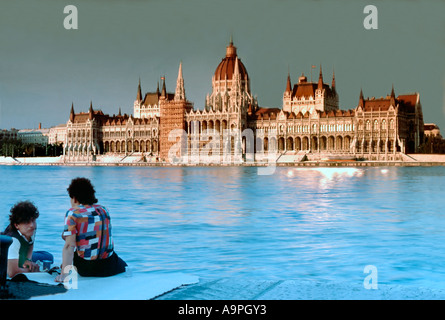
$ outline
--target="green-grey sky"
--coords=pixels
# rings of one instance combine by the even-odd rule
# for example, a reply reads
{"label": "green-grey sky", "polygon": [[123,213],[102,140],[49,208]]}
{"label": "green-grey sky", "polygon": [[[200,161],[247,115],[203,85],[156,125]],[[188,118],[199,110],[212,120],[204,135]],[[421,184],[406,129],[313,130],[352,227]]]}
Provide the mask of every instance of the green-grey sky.
{"label": "green-grey sky", "polygon": [[[45,128],[67,122],[72,101],[76,112],[87,111],[89,103],[109,114],[117,113],[120,106],[124,113],[132,113],[139,77],[143,93],[155,90],[160,77],[165,75],[167,91],[174,91],[179,64],[182,60],[187,98],[195,103],[195,108],[203,109],[206,94],[211,92],[211,77],[223,57],[231,35],[250,76],[252,91],[262,107],[280,107],[289,69],[293,84],[303,71],[310,79],[311,65],[322,65],[325,81],[330,82],[334,67],[341,109],[351,109],[356,106],[361,87],[365,96],[386,96],[394,83],[396,94],[420,92],[425,122],[436,122],[445,133],[445,0],[422,1],[406,0],[367,1],[347,0],[336,1],[284,0],[228,0],[224,1],[202,0],[133,0],[129,1],[119,0],[17,0],[0,2],[0,128],[35,128],[40,121]],[[364,7],[370,4],[378,8],[378,30],[367,30],[363,27]],[[63,26],[64,15],[63,10],[66,5],[75,5],[78,10],[78,30],[66,30]],[[312,74],[315,81],[318,75],[318,67]]]}

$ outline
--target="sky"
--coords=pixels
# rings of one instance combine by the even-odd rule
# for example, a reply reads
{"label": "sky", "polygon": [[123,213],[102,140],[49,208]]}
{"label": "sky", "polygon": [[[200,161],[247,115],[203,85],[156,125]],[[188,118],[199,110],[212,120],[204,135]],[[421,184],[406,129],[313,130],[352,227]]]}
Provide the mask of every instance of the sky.
{"label": "sky", "polygon": [[[203,109],[206,95],[211,92],[211,78],[224,55],[231,35],[239,57],[244,64],[250,77],[251,91],[257,97],[260,107],[281,107],[288,71],[293,85],[302,73],[316,81],[321,64],[325,82],[330,83],[334,69],[341,110],[356,108],[361,88],[365,97],[378,97],[389,95],[393,84],[396,95],[419,91],[425,123],[437,123],[445,134],[445,0],[378,0],[372,1],[350,0],[187,0],[17,0],[0,2],[0,129],[19,128],[37,128],[40,122],[46,128],[67,122],[72,103],[76,112],[87,112],[91,101],[94,109],[100,109],[107,114],[117,114],[120,107],[123,113],[132,114],[139,78],[143,93],[155,91],[159,78],[165,76],[167,91],[174,92],[180,62],[182,62],[186,94],[196,109]],[[68,15],[63,12],[66,5],[75,5],[78,11],[78,29],[65,30],[63,22]],[[368,14],[363,12],[367,4],[377,7],[378,29],[366,30],[363,23]]]}

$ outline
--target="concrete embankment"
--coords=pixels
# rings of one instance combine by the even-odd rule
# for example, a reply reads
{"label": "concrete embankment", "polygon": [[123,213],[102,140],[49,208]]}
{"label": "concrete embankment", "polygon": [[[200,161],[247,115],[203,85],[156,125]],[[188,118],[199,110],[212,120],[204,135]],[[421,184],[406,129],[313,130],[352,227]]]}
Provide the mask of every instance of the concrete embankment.
{"label": "concrete embankment", "polygon": [[207,280],[171,291],[156,298],[156,300],[441,300],[445,299],[445,290],[412,286],[381,284],[375,289],[368,289],[364,288],[363,282],[350,283],[346,283],[331,281],[322,282],[302,279],[272,280],[254,280],[223,278],[221,279]]}
{"label": "concrete embankment", "polygon": [[393,166],[398,167],[407,166],[412,167],[421,166],[425,167],[438,166],[445,166],[445,155],[429,155],[416,154],[412,155],[403,155],[402,160],[398,161],[379,161],[323,160],[309,161],[263,162],[255,162],[251,161],[241,162],[222,162],[200,163],[191,162],[174,164],[167,162],[142,162],[138,161],[130,162],[118,161],[115,159],[109,159],[103,158],[98,161],[79,161],[73,162],[65,161],[62,156],[56,157],[36,157],[22,158],[0,157],[0,165],[17,165],[24,166],[28,165],[45,166],[126,166],[149,167],[179,167],[214,166],[251,166],[264,167],[268,166],[287,167],[352,167]]}

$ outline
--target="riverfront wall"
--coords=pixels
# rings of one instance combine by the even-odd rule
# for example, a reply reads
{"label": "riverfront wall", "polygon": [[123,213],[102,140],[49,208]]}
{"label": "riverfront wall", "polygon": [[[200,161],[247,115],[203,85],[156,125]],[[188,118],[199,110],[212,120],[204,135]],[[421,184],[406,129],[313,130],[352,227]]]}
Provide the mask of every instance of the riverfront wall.
{"label": "riverfront wall", "polygon": [[0,157],[0,165],[15,165],[24,166],[29,165],[54,166],[116,166],[157,167],[198,166],[275,166],[281,167],[284,166],[307,167],[355,167],[378,166],[408,166],[412,167],[419,166],[445,166],[445,155],[433,154],[401,154],[400,160],[394,161],[371,161],[365,160],[361,161],[345,160],[308,160],[302,159],[298,161],[284,161],[279,159],[276,161],[236,161],[216,163],[216,162],[207,163],[203,162],[201,163],[192,161],[173,164],[169,162],[160,162],[155,159],[144,159],[147,161],[142,161],[140,156],[121,157],[111,156],[103,156],[96,158],[97,161],[73,162],[66,161],[63,156],[55,157],[32,157],[22,158]]}

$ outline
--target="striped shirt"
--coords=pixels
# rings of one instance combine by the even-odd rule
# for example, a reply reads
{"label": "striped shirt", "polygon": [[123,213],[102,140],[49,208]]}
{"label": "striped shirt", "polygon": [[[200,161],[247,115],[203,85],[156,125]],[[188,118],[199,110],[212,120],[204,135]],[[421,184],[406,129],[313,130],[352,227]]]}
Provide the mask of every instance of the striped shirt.
{"label": "striped shirt", "polygon": [[79,207],[69,209],[66,214],[65,219],[63,235],[64,236],[76,235],[76,249],[78,256],[86,260],[104,259],[112,255],[114,246],[111,231],[110,217],[106,208],[100,205],[79,205]]}

